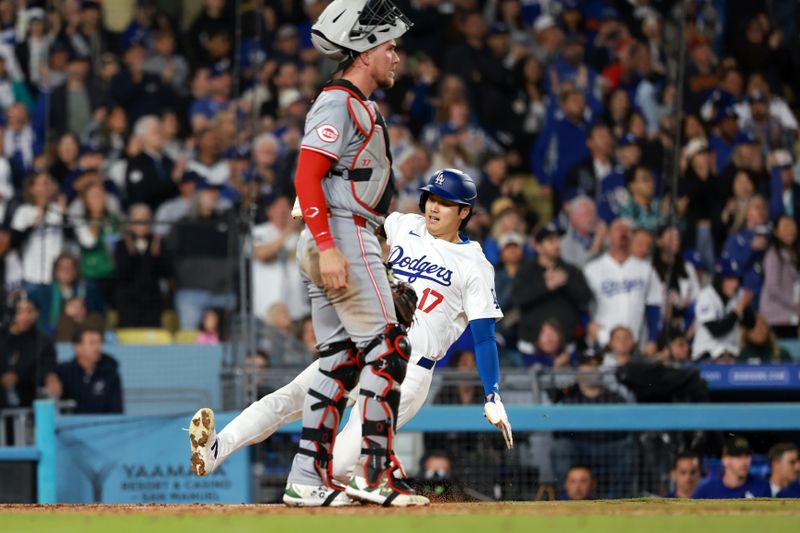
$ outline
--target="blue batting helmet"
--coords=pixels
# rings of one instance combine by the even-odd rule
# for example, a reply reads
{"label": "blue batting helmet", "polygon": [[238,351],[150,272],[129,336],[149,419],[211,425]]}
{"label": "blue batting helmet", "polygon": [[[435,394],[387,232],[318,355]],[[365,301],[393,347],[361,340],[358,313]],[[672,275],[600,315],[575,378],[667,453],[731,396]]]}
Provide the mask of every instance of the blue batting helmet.
{"label": "blue batting helmet", "polygon": [[420,209],[424,214],[425,210],[425,205],[429,194],[433,194],[447,200],[466,206],[474,207],[477,196],[477,190],[474,182],[469,175],[457,169],[447,168],[438,171],[432,175],[425,186],[419,188],[422,193],[420,197]]}
{"label": "blue batting helmet", "polygon": [[736,260],[728,257],[720,257],[717,261],[715,267],[715,275],[723,277],[733,277],[742,278],[742,273],[741,268]]}

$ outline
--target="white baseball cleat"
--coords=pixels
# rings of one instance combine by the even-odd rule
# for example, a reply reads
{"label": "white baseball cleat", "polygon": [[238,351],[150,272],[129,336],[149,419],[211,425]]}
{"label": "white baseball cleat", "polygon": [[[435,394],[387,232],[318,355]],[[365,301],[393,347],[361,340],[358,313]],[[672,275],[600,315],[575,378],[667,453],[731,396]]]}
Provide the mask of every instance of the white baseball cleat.
{"label": "white baseball cleat", "polygon": [[354,501],[346,495],[344,490],[337,490],[324,485],[305,485],[292,483],[288,483],[283,496],[283,501],[287,506],[298,507],[335,507],[359,505]]}
{"label": "white baseball cleat", "polygon": [[347,495],[356,500],[374,503],[387,507],[427,506],[431,503],[428,498],[418,494],[400,478],[394,478],[391,485],[387,482],[388,472],[381,473],[383,478],[376,486],[370,487],[365,477],[355,475],[351,477],[346,489]]}
{"label": "white baseball cleat", "polygon": [[189,427],[191,454],[191,467],[193,472],[199,476],[205,476],[214,471],[216,460],[218,453],[218,446],[217,437],[215,429],[215,419],[213,411],[209,408],[202,408],[195,413],[190,422]]}

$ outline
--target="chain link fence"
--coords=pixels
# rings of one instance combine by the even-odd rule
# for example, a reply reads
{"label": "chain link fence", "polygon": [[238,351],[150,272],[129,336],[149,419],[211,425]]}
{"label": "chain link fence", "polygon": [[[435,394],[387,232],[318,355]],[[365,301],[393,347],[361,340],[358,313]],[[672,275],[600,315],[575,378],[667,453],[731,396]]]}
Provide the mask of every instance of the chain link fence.
{"label": "chain link fence", "polygon": [[[656,496],[665,497],[674,487],[672,476],[673,463],[679,453],[691,450],[702,456],[703,475],[718,475],[721,471],[719,455],[723,441],[732,431],[703,429],[702,423],[690,430],[612,431],[616,420],[605,420],[607,429],[595,430],[514,431],[515,448],[507,451],[500,435],[487,426],[487,430],[419,432],[401,429],[396,440],[396,450],[407,472],[425,494],[443,501],[544,500],[567,498],[566,484],[569,471],[579,468],[591,475],[586,497],[609,499]],[[592,395],[593,391],[581,390],[585,377],[578,371],[530,369],[517,374],[506,372],[501,387],[507,409],[517,406],[569,404],[566,393]],[[279,502],[299,438],[299,433],[275,433],[267,442],[253,446],[255,502]],[[436,371],[426,405],[482,405],[482,385],[473,373],[442,369]],[[798,442],[800,434],[790,431],[735,431],[751,440],[754,450],[751,472],[761,476],[768,473],[767,451],[775,443],[785,441]],[[258,374],[259,394],[267,394],[293,379],[300,369],[271,369]],[[614,372],[603,371],[592,385],[616,392],[615,398],[624,405],[634,405],[632,393],[617,381]],[[583,405],[608,406],[612,404],[599,401]],[[463,420],[468,427],[474,421]]]}

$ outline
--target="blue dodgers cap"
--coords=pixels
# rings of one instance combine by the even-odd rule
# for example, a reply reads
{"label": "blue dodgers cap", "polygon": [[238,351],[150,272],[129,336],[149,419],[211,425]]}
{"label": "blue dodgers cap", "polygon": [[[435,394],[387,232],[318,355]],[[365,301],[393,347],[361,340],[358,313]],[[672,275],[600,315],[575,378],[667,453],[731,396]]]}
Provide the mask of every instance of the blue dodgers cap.
{"label": "blue dodgers cap", "polygon": [[733,142],[734,146],[738,146],[744,144],[757,144],[757,140],[753,133],[745,131],[741,131],[737,133],[737,134]]}
{"label": "blue dodgers cap", "polygon": [[612,19],[616,20],[620,18],[619,11],[615,8],[611,6],[607,6],[602,9],[602,19]]}
{"label": "blue dodgers cap", "polygon": [[251,151],[249,145],[236,145],[229,148],[225,151],[225,159],[230,160],[238,160],[242,159],[249,160],[251,157]]}
{"label": "blue dodgers cap", "polygon": [[51,43],[49,53],[51,54],[61,52],[71,53],[72,47],[66,39],[62,38],[57,38]]}
{"label": "blue dodgers cap", "polygon": [[180,184],[184,184],[188,183],[197,184],[198,179],[198,175],[194,172],[184,172],[181,177]]}
{"label": "blue dodgers cap", "polygon": [[196,185],[197,191],[212,190],[220,191],[222,189],[222,185],[213,183],[206,179],[199,176],[196,180]]}
{"label": "blue dodgers cap", "polygon": [[742,278],[742,271],[738,262],[730,257],[722,256],[717,261],[715,265],[715,274],[724,277],[733,277]]}
{"label": "blue dodgers cap", "polygon": [[697,269],[705,270],[706,268],[701,255],[698,250],[692,249],[686,249],[682,254],[683,259],[691,264]]}
{"label": "blue dodgers cap", "polygon": [[385,118],[386,126],[406,126],[406,122],[402,116],[397,114],[392,114]]}
{"label": "blue dodgers cap", "polygon": [[739,118],[733,106],[727,106],[718,110],[716,117],[716,122],[719,122],[727,118]]}
{"label": "blue dodgers cap", "polygon": [[440,136],[444,136],[456,134],[462,131],[463,128],[458,127],[448,122],[440,126],[439,130]]}
{"label": "blue dodgers cap", "polygon": [[559,237],[563,235],[563,231],[557,227],[555,223],[551,222],[537,230],[534,235],[534,239],[536,243],[540,243],[549,238],[555,236]]}
{"label": "blue dodgers cap", "polygon": [[564,11],[571,10],[579,10],[580,6],[578,0],[561,0],[561,4]]}
{"label": "blue dodgers cap", "polygon": [[215,78],[228,73],[231,65],[229,60],[225,59],[220,61],[219,61],[213,65],[209,73],[209,78]]}
{"label": "blue dodgers cap", "polygon": [[634,134],[629,132],[629,133],[624,134],[621,138],[618,143],[618,147],[624,147],[634,145],[639,146],[639,142],[640,142],[639,138],[634,135]]}
{"label": "blue dodgers cap", "polygon": [[488,31],[488,36],[504,35],[508,35],[510,32],[508,25],[502,22],[494,22],[490,27]]}
{"label": "blue dodgers cap", "polygon": [[427,196],[425,193],[433,194],[442,198],[464,205],[474,206],[477,196],[477,189],[474,182],[470,176],[464,172],[457,169],[447,168],[436,172],[429,179],[426,185],[417,189],[423,193],[420,198],[420,208],[424,213],[424,206]]}

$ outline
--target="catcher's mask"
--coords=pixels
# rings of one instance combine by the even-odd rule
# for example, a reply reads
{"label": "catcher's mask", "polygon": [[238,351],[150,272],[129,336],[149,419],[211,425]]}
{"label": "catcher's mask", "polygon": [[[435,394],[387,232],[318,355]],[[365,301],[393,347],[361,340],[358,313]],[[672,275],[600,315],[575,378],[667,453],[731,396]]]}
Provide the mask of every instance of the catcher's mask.
{"label": "catcher's mask", "polygon": [[342,62],[340,69],[352,62],[358,54],[403,35],[414,25],[394,4],[391,0],[334,0],[325,9],[311,29],[311,37],[314,47],[328,58]]}

